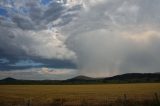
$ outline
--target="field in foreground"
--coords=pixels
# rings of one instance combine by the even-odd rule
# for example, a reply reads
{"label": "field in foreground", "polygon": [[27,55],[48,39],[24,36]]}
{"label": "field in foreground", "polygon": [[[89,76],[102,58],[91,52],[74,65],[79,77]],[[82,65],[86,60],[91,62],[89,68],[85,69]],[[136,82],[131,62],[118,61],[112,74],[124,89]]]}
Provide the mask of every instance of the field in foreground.
{"label": "field in foreground", "polygon": [[159,104],[160,88],[160,83],[145,83],[143,84],[119,84],[89,85],[0,85],[0,106],[160,106]]}

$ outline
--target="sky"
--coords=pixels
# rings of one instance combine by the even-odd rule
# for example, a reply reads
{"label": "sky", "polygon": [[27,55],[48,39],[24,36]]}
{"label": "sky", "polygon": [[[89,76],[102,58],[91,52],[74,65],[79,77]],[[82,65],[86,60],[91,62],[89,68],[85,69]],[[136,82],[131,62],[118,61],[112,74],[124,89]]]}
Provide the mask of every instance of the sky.
{"label": "sky", "polygon": [[130,73],[148,73],[159,72],[160,66],[160,30],[159,32],[160,24],[160,0],[0,0],[0,79],[11,77],[19,79],[56,79],[60,80],[70,78],[79,75],[84,75],[92,77],[107,77],[119,74]]}

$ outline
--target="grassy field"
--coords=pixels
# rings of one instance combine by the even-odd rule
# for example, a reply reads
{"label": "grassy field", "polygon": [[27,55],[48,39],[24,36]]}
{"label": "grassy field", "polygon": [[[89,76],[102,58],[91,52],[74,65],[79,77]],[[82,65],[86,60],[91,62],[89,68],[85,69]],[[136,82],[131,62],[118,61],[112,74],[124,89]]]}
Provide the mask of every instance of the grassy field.
{"label": "grassy field", "polygon": [[155,106],[159,106],[158,101],[159,103],[160,89],[160,83],[145,83],[143,84],[119,84],[89,85],[0,85],[0,106],[114,106],[114,103],[118,103],[122,102],[122,106],[123,106],[131,101],[134,101],[135,104],[140,104],[140,102],[146,103],[147,100],[149,106],[149,101],[152,102],[156,102]]}

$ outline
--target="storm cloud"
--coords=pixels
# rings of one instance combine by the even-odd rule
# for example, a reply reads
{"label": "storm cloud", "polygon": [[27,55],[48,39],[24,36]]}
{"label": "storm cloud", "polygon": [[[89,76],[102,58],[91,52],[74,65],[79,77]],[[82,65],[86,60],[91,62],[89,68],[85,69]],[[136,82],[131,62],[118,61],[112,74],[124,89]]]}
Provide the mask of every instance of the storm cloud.
{"label": "storm cloud", "polygon": [[76,53],[78,62],[79,70],[79,74],[84,74],[90,76],[111,76],[117,74],[141,72],[139,73],[154,72],[159,72],[160,66],[159,67],[160,61],[160,34],[159,30],[160,24],[160,15],[159,11],[160,7],[160,1],[158,0],[101,0],[93,2],[87,2],[91,4],[86,6],[81,13],[78,20],[69,25],[68,27],[64,28],[64,32],[68,34],[68,38],[66,42],[67,46]]}
{"label": "storm cloud", "polygon": [[50,78],[61,79],[78,74],[81,75],[86,75],[94,77],[103,77],[126,73],[133,73],[138,72],[142,73],[151,72],[159,72],[160,66],[160,30],[159,32],[160,24],[160,0],[46,0],[1,0],[0,3],[0,70],[1,78],[4,77],[10,76],[22,78],[21,73],[27,79],[39,79]]}
{"label": "storm cloud", "polygon": [[50,68],[61,69],[59,68],[66,69],[76,69],[77,67],[75,62],[76,58],[75,53],[67,48],[64,42],[66,38],[61,33],[59,30],[60,27],[70,22],[76,16],[77,12],[80,8],[79,4],[71,6],[68,6],[62,2],[53,0],[49,1],[45,3],[41,0],[37,1],[27,0],[1,0],[0,3],[0,71],[13,71],[13,72],[21,70],[21,71],[25,70],[34,69],[36,68],[41,70],[41,68]]}

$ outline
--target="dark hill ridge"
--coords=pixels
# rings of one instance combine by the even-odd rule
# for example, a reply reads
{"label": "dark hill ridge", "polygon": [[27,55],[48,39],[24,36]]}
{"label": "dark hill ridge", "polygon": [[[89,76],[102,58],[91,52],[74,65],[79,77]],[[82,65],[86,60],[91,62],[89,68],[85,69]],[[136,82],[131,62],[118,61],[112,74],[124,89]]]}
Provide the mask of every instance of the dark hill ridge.
{"label": "dark hill ridge", "polygon": [[111,77],[106,78],[105,77],[104,82],[123,82],[121,83],[125,82],[123,83],[139,82],[160,82],[160,73],[128,73],[126,74],[118,75]]}
{"label": "dark hill ridge", "polygon": [[126,73],[128,74],[117,75],[112,77],[104,78],[107,80],[115,79],[119,80],[132,79],[136,79],[149,78],[155,78],[153,77],[160,79],[160,73]]}
{"label": "dark hill ridge", "polygon": [[77,76],[73,78],[69,79],[67,79],[67,81],[80,80],[94,80],[95,78],[90,77],[81,75],[79,76]]}
{"label": "dark hill ridge", "polygon": [[12,77],[8,77],[1,80],[2,81],[16,81],[18,79],[10,78]]}
{"label": "dark hill ridge", "polygon": [[63,83],[68,84],[86,84],[93,83],[97,83],[98,80],[98,82],[102,82],[102,80],[104,78],[94,78],[86,76],[84,76],[80,75],[82,76],[77,76],[73,78],[62,81]]}
{"label": "dark hill ridge", "polygon": [[152,83],[156,82],[160,83],[160,73],[126,73],[128,74],[117,75],[112,77],[102,78],[93,78],[85,76],[79,76],[69,79],[61,81],[55,80],[20,80],[12,78],[7,78],[0,80],[0,84],[34,84],[32,85],[49,84],[47,85],[52,84],[92,84],[109,83]]}

